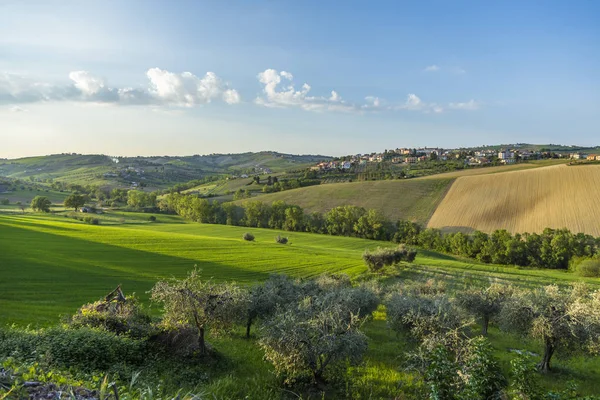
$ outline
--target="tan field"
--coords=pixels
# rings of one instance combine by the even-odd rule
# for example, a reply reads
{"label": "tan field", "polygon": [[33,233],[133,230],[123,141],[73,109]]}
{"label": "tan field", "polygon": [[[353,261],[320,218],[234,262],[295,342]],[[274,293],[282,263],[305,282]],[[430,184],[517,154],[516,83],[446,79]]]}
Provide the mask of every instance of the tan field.
{"label": "tan field", "polygon": [[573,232],[583,232],[600,237],[600,165],[580,166],[554,166],[518,171],[475,176],[466,176],[456,179],[430,219],[428,227],[438,228],[446,230],[470,230],[474,229],[489,232],[499,229],[505,229],[511,232],[541,232],[545,227],[558,228],[567,228]]}

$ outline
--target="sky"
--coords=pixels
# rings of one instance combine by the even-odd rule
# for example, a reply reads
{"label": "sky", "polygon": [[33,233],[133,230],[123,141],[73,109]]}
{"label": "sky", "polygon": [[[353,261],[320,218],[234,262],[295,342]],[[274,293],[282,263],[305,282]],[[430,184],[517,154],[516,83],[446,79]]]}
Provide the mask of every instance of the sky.
{"label": "sky", "polygon": [[296,154],[346,155],[402,147],[437,146],[447,148],[516,142],[600,145],[600,2],[592,0],[444,1],[304,1],[0,0],[0,157],[8,158],[69,152],[120,155],[183,155],[270,150]]}

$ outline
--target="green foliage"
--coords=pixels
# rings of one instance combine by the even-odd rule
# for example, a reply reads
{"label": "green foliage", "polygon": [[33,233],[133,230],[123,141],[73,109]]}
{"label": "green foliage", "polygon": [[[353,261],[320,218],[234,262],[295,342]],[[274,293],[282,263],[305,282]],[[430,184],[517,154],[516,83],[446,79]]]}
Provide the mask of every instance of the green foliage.
{"label": "green foliage", "polygon": [[482,334],[487,336],[488,324],[498,316],[505,302],[509,299],[513,292],[512,286],[495,283],[485,288],[467,288],[458,292],[456,296],[457,304],[480,321],[482,328]]}
{"label": "green foliage", "polygon": [[63,203],[66,208],[72,208],[76,210],[80,207],[84,206],[86,202],[86,198],[82,195],[78,194],[72,194],[65,198],[64,203]]}
{"label": "green foliage", "polygon": [[364,354],[367,349],[367,338],[359,329],[362,322],[359,317],[343,305],[335,301],[336,296],[329,296],[325,298],[311,297],[306,298],[296,307],[290,307],[280,312],[264,324],[263,335],[259,342],[265,353],[265,357],[272,362],[277,372],[285,377],[287,382],[292,382],[298,379],[306,378],[310,379],[315,383],[321,383],[326,379],[328,371],[350,364],[356,364],[361,361]]}
{"label": "green foliage", "polygon": [[256,319],[266,320],[273,315],[278,308],[282,308],[298,301],[303,294],[303,289],[300,283],[282,274],[273,274],[263,284],[256,284],[250,289],[249,294],[247,313],[246,332],[246,336],[249,337],[251,326]]}
{"label": "green foliage", "polygon": [[408,248],[403,245],[399,245],[396,249],[384,248],[378,248],[374,251],[365,250],[362,257],[365,263],[371,272],[381,272],[385,266],[389,266],[396,265],[402,261],[409,262],[413,262],[416,256],[416,251]]}
{"label": "green foliage", "polygon": [[288,238],[286,237],[282,237],[281,235],[277,235],[279,236],[275,237],[275,242],[281,244],[287,244],[288,242]]}
{"label": "green foliage", "polygon": [[153,192],[149,193],[141,191],[135,190],[131,190],[127,192],[127,205],[136,209],[151,208],[157,207],[156,206],[157,193]]}
{"label": "green foliage", "polygon": [[597,311],[600,306],[600,290],[591,291],[583,285],[576,285],[571,289],[560,290],[558,286],[552,285],[529,291],[522,290],[516,291],[506,303],[499,316],[500,325],[504,330],[516,332],[539,340],[544,346],[544,355],[537,367],[543,372],[548,372],[551,367],[551,359],[557,349],[578,349],[597,354],[600,350],[600,316]]}
{"label": "green foliage", "polygon": [[60,327],[55,327],[49,329],[37,331],[11,329],[7,330],[0,330],[0,357],[11,356],[33,361],[39,355],[43,356],[45,362],[56,366],[75,367],[84,371],[105,370],[114,365],[121,364],[138,365],[142,362],[146,349],[146,343],[140,340],[118,335],[102,330],[84,327],[75,329]]}
{"label": "green foliage", "polygon": [[10,204],[10,200],[6,198],[2,198],[1,200],[0,198],[0,205],[8,205]]}
{"label": "green foliage", "polygon": [[158,281],[151,291],[152,300],[161,304],[165,312],[161,324],[165,329],[178,329],[192,327],[197,330],[200,354],[206,354],[208,349],[205,343],[205,330],[210,329],[216,333],[231,329],[235,323],[241,321],[247,308],[247,294],[236,285],[232,283],[223,283],[217,284],[210,280],[202,280],[199,270],[195,269],[184,279],[180,280]]}
{"label": "green foliage", "polygon": [[244,240],[249,241],[253,241],[255,240],[255,236],[252,234],[248,232],[245,232],[242,237],[243,237]]}
{"label": "green foliage", "polygon": [[45,196],[35,196],[31,202],[31,207],[34,211],[49,212],[50,212],[51,201]]}
{"label": "green foliage", "polygon": [[84,218],[83,216],[83,222],[84,222],[91,225],[98,225],[100,224],[100,220],[97,218],[89,216],[85,216]]}
{"label": "green foliage", "polygon": [[589,259],[583,261],[577,265],[577,272],[580,276],[587,277],[600,277],[600,259]]}
{"label": "green foliage", "polygon": [[109,301],[103,300],[84,305],[71,317],[70,326],[77,327],[101,328],[119,335],[126,335],[135,338],[148,338],[155,330],[152,325],[152,321],[149,314],[143,309],[136,297],[132,296],[128,296],[122,301]]}
{"label": "green foliage", "polygon": [[152,215],[148,217],[148,221],[151,222],[156,222],[157,220],[156,216]]}

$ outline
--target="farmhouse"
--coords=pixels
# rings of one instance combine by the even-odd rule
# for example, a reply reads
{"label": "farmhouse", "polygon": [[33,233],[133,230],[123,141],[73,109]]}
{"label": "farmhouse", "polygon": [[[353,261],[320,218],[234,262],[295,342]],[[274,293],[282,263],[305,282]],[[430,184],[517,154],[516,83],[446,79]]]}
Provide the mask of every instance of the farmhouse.
{"label": "farmhouse", "polygon": [[587,156],[587,160],[590,161],[600,160],[600,155],[592,154],[591,154]]}

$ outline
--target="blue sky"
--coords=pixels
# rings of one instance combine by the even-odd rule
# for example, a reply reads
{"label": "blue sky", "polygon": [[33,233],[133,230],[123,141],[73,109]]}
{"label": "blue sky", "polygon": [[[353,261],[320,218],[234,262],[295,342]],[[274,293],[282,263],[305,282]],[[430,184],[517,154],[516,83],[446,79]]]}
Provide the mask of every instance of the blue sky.
{"label": "blue sky", "polygon": [[600,3],[593,1],[444,1],[386,2],[346,1],[342,2],[304,1],[54,1],[0,0],[0,157],[70,152],[124,155],[185,154],[271,150],[293,153],[349,154],[406,146],[436,146],[449,147],[518,142],[600,145]]}

